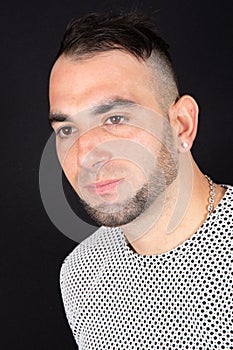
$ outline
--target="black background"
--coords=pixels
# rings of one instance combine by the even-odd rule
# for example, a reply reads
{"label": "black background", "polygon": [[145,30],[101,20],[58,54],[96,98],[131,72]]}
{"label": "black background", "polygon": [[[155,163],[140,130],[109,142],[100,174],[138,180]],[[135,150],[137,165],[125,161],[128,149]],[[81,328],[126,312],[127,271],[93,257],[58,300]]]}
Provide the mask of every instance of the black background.
{"label": "black background", "polygon": [[185,0],[171,1],[93,1],[55,1],[49,0],[45,2],[8,1],[0,4],[1,92],[1,138],[2,142],[1,171],[2,180],[1,215],[2,219],[1,232],[1,252],[0,261],[1,283],[0,296],[1,304],[1,349],[35,349],[68,350],[77,349],[65,318],[59,290],[59,270],[64,257],[75,247],[76,243],[68,239],[53,226],[46,214],[40,199],[38,180],[40,157],[51,130],[47,122],[48,104],[47,94],[49,72],[65,28],[69,20],[86,13],[111,9],[137,8],[156,13],[157,25],[161,34],[169,43],[179,79],[181,92],[193,95],[200,105],[200,119],[198,136],[193,148],[193,154],[201,169],[217,182],[233,184],[232,148],[233,150],[232,117],[233,101],[232,97],[233,77],[233,30],[231,1],[189,1]]}

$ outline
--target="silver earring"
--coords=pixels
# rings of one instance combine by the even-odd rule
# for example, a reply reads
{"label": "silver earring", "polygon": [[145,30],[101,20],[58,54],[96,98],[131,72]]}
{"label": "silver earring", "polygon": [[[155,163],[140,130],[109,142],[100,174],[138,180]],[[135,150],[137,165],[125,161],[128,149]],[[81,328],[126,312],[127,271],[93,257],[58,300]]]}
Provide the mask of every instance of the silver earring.
{"label": "silver earring", "polygon": [[189,144],[187,142],[183,141],[181,144],[182,147],[186,150],[188,148]]}

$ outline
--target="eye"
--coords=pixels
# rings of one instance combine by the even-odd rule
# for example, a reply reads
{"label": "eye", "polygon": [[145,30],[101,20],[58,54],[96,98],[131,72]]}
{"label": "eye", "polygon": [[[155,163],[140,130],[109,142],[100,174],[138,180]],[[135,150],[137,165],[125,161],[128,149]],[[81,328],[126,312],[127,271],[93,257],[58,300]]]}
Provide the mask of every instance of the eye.
{"label": "eye", "polygon": [[58,134],[61,138],[65,138],[68,137],[74,133],[75,130],[76,129],[70,126],[64,126],[66,127],[61,127],[57,132],[57,136]]}
{"label": "eye", "polygon": [[119,115],[115,115],[115,116],[108,117],[105,122],[105,124],[110,125],[117,125],[122,124],[122,123],[125,119],[124,117]]}

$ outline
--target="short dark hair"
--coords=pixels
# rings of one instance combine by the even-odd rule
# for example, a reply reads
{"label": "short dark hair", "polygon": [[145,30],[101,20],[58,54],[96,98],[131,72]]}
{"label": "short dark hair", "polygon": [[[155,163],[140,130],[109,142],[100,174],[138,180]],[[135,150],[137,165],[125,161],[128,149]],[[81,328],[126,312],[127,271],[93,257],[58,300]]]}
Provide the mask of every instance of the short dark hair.
{"label": "short dark hair", "polygon": [[167,109],[172,102],[176,100],[179,94],[177,81],[171,58],[168,51],[169,45],[159,36],[154,23],[154,19],[145,14],[133,11],[134,12],[122,13],[118,14],[108,13],[101,14],[93,13],[71,21],[67,27],[57,55],[57,59],[62,55],[68,56],[76,60],[90,58],[99,53],[112,50],[120,50],[131,54],[138,59],[149,63],[153,71],[157,71],[157,79],[156,83],[157,87],[157,92],[160,96],[161,105]]}

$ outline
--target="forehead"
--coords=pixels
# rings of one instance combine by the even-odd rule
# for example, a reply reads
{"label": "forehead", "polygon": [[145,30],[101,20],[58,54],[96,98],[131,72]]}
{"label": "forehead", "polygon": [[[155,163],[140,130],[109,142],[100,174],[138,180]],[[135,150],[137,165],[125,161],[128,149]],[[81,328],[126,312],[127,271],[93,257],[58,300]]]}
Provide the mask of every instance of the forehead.
{"label": "forehead", "polygon": [[97,105],[100,101],[112,99],[116,97],[130,100],[149,108],[160,108],[156,100],[155,91],[153,87],[154,81],[153,73],[146,63],[127,53],[117,50],[113,50],[108,52],[102,53],[88,59],[83,59],[75,60],[69,57],[62,55],[56,62],[51,72],[50,81],[50,107],[52,111],[61,111],[67,114],[72,114],[84,109]]}

